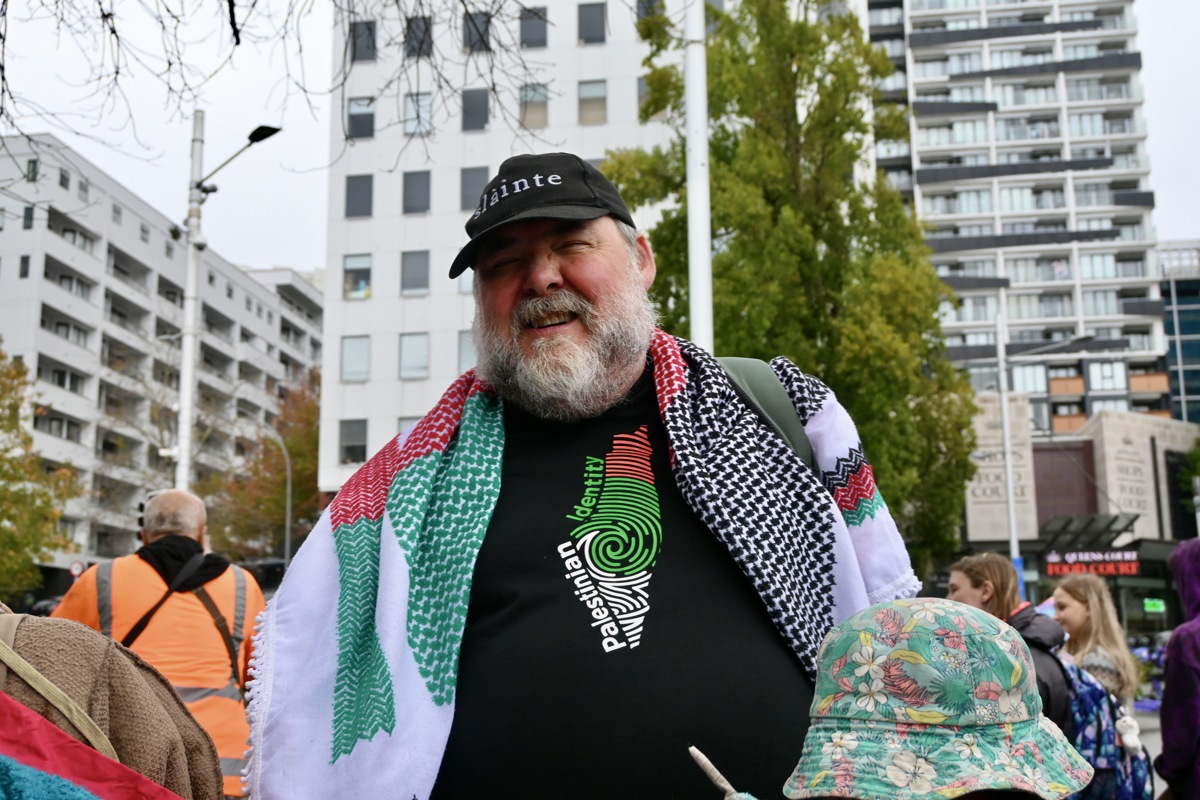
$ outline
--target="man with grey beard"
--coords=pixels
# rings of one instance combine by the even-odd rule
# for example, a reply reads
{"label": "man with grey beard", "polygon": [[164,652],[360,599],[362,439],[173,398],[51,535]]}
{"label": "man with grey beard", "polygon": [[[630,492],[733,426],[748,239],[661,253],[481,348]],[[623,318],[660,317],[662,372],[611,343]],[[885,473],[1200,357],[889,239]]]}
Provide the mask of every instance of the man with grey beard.
{"label": "man with grey beard", "polygon": [[655,256],[615,187],[591,164],[570,153],[510,157],[485,188],[449,277],[474,269],[476,368],[460,378],[425,418],[364,465],[328,508],[266,613],[256,653],[250,791],[257,797],[536,798],[702,798],[714,792],[687,752],[694,745],[738,788],[762,798],[779,797],[806,735],[818,647],[831,626],[873,603],[914,595],[920,587],[849,417],[828,388],[781,357],[771,363],[813,445],[814,464],[805,464],[709,353],[660,329],[648,291],[655,277]]}

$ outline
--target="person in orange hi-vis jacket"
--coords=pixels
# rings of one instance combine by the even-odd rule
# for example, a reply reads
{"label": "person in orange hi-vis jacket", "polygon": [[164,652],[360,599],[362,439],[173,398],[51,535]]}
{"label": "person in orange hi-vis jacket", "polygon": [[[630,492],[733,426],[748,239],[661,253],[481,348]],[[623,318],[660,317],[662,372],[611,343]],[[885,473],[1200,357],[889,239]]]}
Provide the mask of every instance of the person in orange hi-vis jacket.
{"label": "person in orange hi-vis jacket", "polygon": [[242,797],[241,774],[248,745],[249,727],[243,700],[255,621],[265,604],[261,590],[253,576],[217,554],[205,553],[206,513],[202,499],[188,492],[175,489],[154,493],[145,504],[141,534],[144,544],[136,553],[90,567],[73,585],[51,616],[76,620],[128,646],[159,670],[176,689],[191,712],[213,739],[221,761],[225,796]]}

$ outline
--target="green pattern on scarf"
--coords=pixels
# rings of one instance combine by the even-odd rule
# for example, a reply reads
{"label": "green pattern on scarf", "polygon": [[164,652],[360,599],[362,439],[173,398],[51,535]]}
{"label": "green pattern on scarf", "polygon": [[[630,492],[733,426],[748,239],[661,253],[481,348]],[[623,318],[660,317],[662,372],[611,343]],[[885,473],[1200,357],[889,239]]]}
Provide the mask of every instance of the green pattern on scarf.
{"label": "green pattern on scarf", "polygon": [[457,659],[466,620],[474,564],[499,495],[504,433],[500,402],[478,392],[466,400],[461,425],[442,459],[436,459],[436,473],[424,473],[418,486],[408,478],[414,464],[399,473],[388,494],[387,513],[409,564],[408,641],[433,702],[440,706],[452,703],[456,681]]}
{"label": "green pattern on scarf", "polygon": [[334,691],[332,764],[341,756],[349,754],[358,740],[369,740],[380,730],[391,733],[395,724],[395,705],[392,681],[375,626],[375,609],[379,576],[379,546],[383,521],[363,518],[352,524],[339,526],[334,536],[339,572],[338,623],[338,665]]}
{"label": "green pattern on scarf", "polygon": [[862,526],[868,518],[874,518],[881,510],[887,507],[882,495],[877,491],[872,497],[860,499],[855,509],[848,511],[844,510],[842,514],[847,524],[853,526]]}

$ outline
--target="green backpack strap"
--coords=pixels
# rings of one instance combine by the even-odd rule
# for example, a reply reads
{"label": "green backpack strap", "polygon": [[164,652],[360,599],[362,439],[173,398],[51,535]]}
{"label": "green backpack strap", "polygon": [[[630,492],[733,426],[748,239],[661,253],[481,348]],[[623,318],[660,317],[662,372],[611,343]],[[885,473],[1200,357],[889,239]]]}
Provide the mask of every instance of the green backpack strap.
{"label": "green backpack strap", "polygon": [[790,397],[770,365],[760,359],[737,357],[719,357],[718,359],[753,408],[789,443],[793,450],[810,469],[816,471],[812,447]]}

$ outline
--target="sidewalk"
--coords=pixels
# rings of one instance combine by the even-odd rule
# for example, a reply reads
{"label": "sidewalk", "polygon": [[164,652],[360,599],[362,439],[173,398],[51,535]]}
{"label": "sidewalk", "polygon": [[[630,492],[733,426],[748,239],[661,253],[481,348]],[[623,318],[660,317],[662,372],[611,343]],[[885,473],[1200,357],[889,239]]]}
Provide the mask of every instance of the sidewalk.
{"label": "sidewalk", "polygon": [[[1140,738],[1149,755],[1151,761],[1161,753],[1162,742],[1159,716],[1153,713],[1135,712],[1134,716],[1140,726]],[[1156,781],[1160,781],[1156,775]]]}

